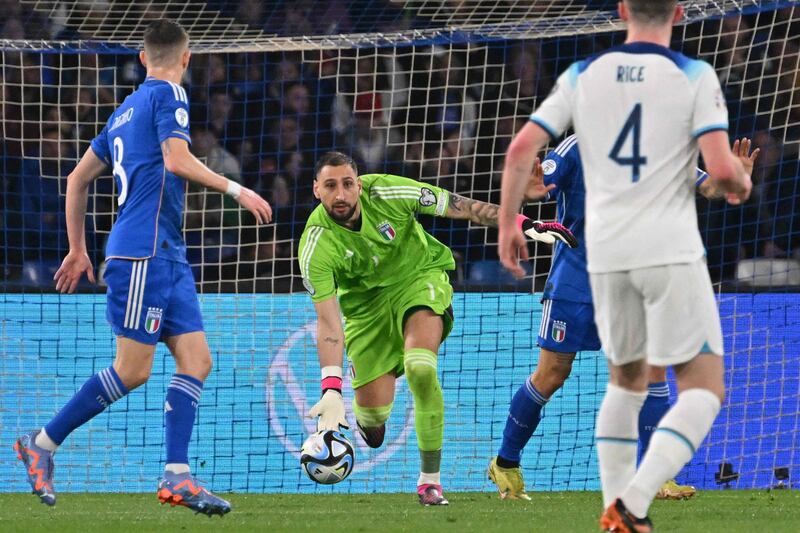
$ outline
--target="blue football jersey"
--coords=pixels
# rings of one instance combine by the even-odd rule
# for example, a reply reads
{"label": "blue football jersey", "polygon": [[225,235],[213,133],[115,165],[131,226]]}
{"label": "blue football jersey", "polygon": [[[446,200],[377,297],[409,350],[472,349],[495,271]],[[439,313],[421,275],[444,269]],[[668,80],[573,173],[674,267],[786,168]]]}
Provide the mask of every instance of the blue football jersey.
{"label": "blue football jersey", "polygon": [[166,170],[160,144],[171,136],[190,142],[188,97],[185,90],[179,84],[148,77],[140,87],[126,98],[91,144],[93,152],[111,167],[117,187],[119,211],[106,245],[106,258],[143,259],[155,256],[174,261],[186,263],[186,247],[182,234],[182,219],[185,197],[186,181]]}
{"label": "blue football jersey", "polygon": [[584,303],[592,303],[589,281],[584,233],[585,215],[584,209],[585,193],[581,163],[576,135],[571,135],[563,140],[556,148],[548,154],[542,164],[544,172],[544,181],[546,185],[553,184],[557,186],[550,194],[551,199],[554,195],[557,201],[557,221],[568,228],[578,240],[579,244],[576,248],[571,249],[559,241],[556,243],[550,272],[543,295],[544,299],[554,299]]}
{"label": "blue football jersey", "polygon": [[[553,260],[542,299],[559,300],[584,303],[592,303],[592,299],[588,273],[584,231],[585,217],[585,194],[583,170],[576,135],[570,135],[548,154],[542,163],[545,185],[555,184],[556,188],[549,193],[549,198],[556,197],[558,222],[570,229],[579,242],[578,247],[571,249],[559,241],[556,242]],[[700,186],[709,176],[697,167],[696,172],[696,186]]]}

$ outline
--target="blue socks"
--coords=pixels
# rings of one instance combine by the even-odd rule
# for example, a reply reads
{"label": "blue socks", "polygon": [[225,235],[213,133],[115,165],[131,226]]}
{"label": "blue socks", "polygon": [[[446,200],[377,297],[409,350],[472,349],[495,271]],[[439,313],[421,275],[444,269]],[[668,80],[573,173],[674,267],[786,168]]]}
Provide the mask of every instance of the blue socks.
{"label": "blue socks", "polygon": [[44,428],[46,433],[55,444],[60,445],[70,433],[93,418],[111,404],[124,396],[129,392],[120,379],[113,367],[109,367],[92,376],[84,384],[69,401]]}
{"label": "blue socks", "polygon": [[504,431],[502,444],[498,454],[497,465],[504,468],[511,468],[519,466],[522,450],[528,442],[536,429],[541,419],[541,410],[548,400],[539,393],[527,377],[524,385],[519,388],[512,399]]}
{"label": "blue socks", "polygon": [[174,374],[167,391],[165,406],[166,460],[167,465],[181,464],[188,465],[188,449],[194,424],[197,407],[202,390],[203,382],[191,376],[184,374]]}
{"label": "blue socks", "polygon": [[657,427],[661,419],[670,408],[669,395],[669,387],[667,382],[649,383],[648,390],[648,395],[642,408],[639,415],[639,442],[637,464],[641,461],[649,445],[650,439]]}

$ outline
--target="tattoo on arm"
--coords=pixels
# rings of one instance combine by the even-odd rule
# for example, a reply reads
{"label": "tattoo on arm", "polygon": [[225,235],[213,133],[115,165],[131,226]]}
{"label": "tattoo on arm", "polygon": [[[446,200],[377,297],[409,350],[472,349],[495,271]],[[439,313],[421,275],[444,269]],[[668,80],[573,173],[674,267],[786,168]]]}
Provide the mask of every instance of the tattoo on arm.
{"label": "tattoo on arm", "polygon": [[326,342],[334,345],[334,346],[338,345],[339,341],[339,339],[332,337],[328,336],[323,339],[323,342]]}
{"label": "tattoo on arm", "polygon": [[168,157],[171,152],[171,149],[169,145],[169,138],[161,143],[162,154],[166,160],[167,156]]}
{"label": "tattoo on arm", "polygon": [[449,201],[448,212],[449,218],[468,219],[477,224],[492,227],[497,227],[498,214],[499,206],[484,202],[467,198],[453,193],[449,193]]}

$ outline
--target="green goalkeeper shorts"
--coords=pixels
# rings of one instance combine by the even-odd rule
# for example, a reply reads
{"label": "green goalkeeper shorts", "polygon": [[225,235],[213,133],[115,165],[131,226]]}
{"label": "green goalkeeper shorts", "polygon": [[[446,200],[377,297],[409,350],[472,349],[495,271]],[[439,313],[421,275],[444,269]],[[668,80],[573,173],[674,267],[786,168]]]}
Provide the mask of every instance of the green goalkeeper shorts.
{"label": "green goalkeeper shorts", "polygon": [[400,377],[404,372],[404,346],[403,327],[408,314],[416,308],[428,308],[443,318],[443,342],[453,327],[452,302],[453,290],[447,274],[442,271],[427,271],[394,286],[374,290],[358,295],[358,304],[352,294],[345,297],[345,302],[341,302],[345,321],[345,344],[351,371],[353,389],[358,388],[389,372]]}

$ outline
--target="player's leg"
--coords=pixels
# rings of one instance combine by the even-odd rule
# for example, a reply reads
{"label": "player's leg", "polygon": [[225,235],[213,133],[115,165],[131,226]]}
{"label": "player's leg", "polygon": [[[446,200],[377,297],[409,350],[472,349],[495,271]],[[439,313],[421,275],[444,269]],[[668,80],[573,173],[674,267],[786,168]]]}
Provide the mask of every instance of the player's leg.
{"label": "player's leg", "polygon": [[452,300],[452,289],[447,274],[441,271],[430,271],[422,273],[415,279],[390,292],[389,296],[394,315],[396,330],[402,332],[403,362],[402,370],[405,374],[414,401],[417,438],[421,462],[421,470],[417,490],[422,505],[447,505],[447,500],[443,497],[440,475],[441,452],[444,428],[444,406],[442,390],[438,378],[438,349],[453,327]]}
{"label": "player's leg", "polygon": [[352,408],[356,421],[356,430],[368,447],[377,448],[382,445],[386,432],[386,423],[392,411],[394,397],[396,376],[403,374],[403,341],[401,331],[397,329],[387,295],[376,291],[369,299],[356,305],[346,301],[343,310],[347,318],[344,332],[346,350],[350,365],[351,383],[355,393]]}
{"label": "player's leg", "polygon": [[188,459],[188,450],[204,383],[212,367],[212,361],[203,325],[193,277],[189,265],[171,262],[167,267],[171,270],[172,286],[169,302],[163,313],[163,322],[154,329],[161,331],[162,338],[175,359],[176,369],[168,386],[164,407],[164,418],[166,453],[166,462],[164,474],[158,485],[158,497],[162,504],[181,505],[208,515],[225,514],[231,510],[230,504],[209,491],[191,474]]}
{"label": "player's leg", "polygon": [[[670,408],[669,393],[669,387],[667,381],[667,372],[666,367],[650,366],[649,373],[648,395],[639,416],[639,443],[637,464],[640,463],[649,445],[650,439],[660,421]],[[674,479],[670,479],[662,485],[657,494],[655,499],[687,499],[693,497],[697,492],[696,488],[690,485],[679,485]]]}
{"label": "player's leg", "polygon": [[490,462],[488,476],[498,487],[502,499],[528,499],[520,466],[521,452],[534,433],[540,421],[543,408],[555,392],[561,388],[571,372],[576,351],[595,351],[601,348],[595,325],[592,304],[555,300],[545,300],[542,307],[543,313],[537,341],[541,349],[538,364],[533,374],[518,390],[512,399],[504,430],[502,444],[497,457]]}
{"label": "player's leg", "polygon": [[596,444],[604,505],[607,509],[620,495],[633,477],[636,470],[636,453],[638,441],[638,415],[647,395],[647,377],[645,323],[644,303],[638,290],[631,284],[628,273],[622,272],[591,274],[591,285],[595,310],[594,316],[598,331],[609,365],[609,382],[597,416],[596,431]]}
{"label": "player's leg", "polygon": [[366,444],[373,449],[381,446],[385,437],[386,429],[386,423],[392,411],[395,392],[396,376],[392,373],[387,373],[355,389],[352,406],[356,421],[357,430]]}
{"label": "player's leg", "polygon": [[148,379],[157,337],[146,333],[142,327],[142,309],[146,302],[157,301],[158,295],[149,290],[150,281],[159,279],[159,273],[148,272],[149,261],[133,261],[113,260],[108,263],[105,279],[108,286],[107,303],[107,318],[117,338],[116,357],[112,365],[90,377],[44,428],[20,437],[14,446],[18,456],[25,464],[28,478],[35,493],[48,505],[55,505],[55,494],[52,483],[53,453],[72,431],[84,424]]}
{"label": "player's leg", "polygon": [[649,444],[652,435],[661,419],[668,410],[670,406],[669,397],[669,388],[666,375],[666,367],[650,366],[648,374],[648,395],[642,408],[639,417],[639,442],[637,462],[640,462]]}
{"label": "player's leg", "polygon": [[541,348],[537,365],[534,372],[516,392],[512,398],[503,433],[503,440],[497,456],[491,461],[488,470],[488,475],[498,488],[501,499],[516,499],[531,500],[526,492],[520,465],[522,451],[536,430],[541,419],[541,411],[553,394],[563,386],[571,371],[575,353],[563,353]]}
{"label": "player's leg", "polygon": [[674,477],[692,457],[708,433],[720,409],[724,394],[724,373],[721,329],[717,307],[705,262],[700,260],[690,264],[672,265],[657,270],[645,269],[636,275],[648,278],[649,283],[641,283],[648,306],[648,353],[658,354],[651,358],[651,363],[664,366],[673,365],[679,389],[678,400],[661,420],[636,475],[621,496],[621,500],[634,517],[645,517],[655,495],[664,482]]}
{"label": "player's leg", "polygon": [[404,368],[407,381],[414,400],[415,410],[415,425],[420,453],[420,475],[418,479],[418,494],[423,505],[447,505],[447,501],[442,495],[440,470],[444,425],[444,408],[443,395],[437,374],[438,350],[443,336],[444,326],[442,317],[429,308],[418,308],[410,311],[405,321],[404,334]]}

